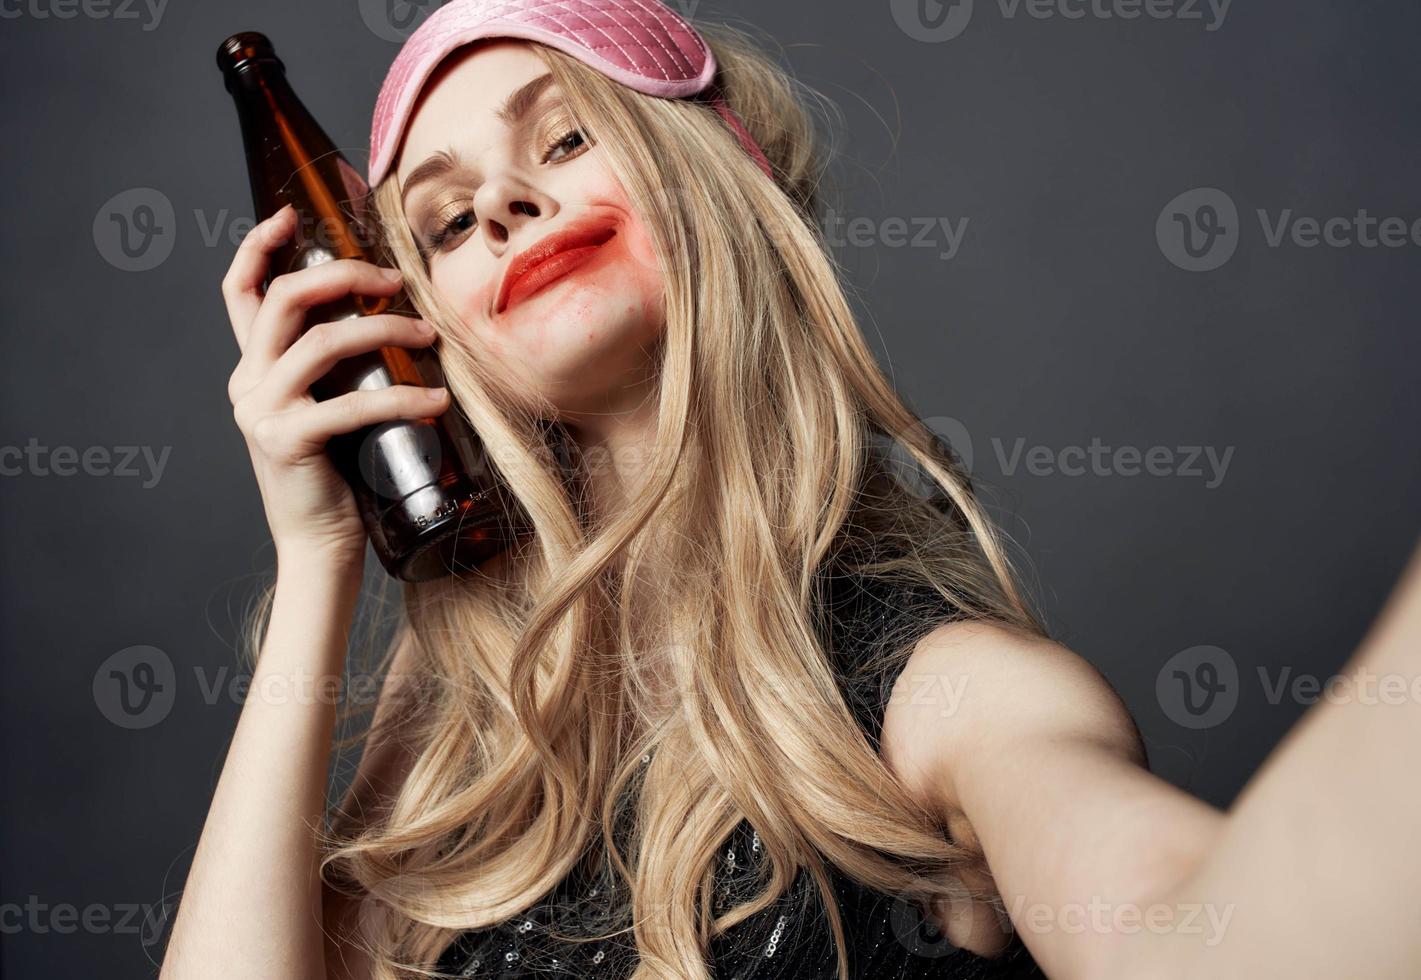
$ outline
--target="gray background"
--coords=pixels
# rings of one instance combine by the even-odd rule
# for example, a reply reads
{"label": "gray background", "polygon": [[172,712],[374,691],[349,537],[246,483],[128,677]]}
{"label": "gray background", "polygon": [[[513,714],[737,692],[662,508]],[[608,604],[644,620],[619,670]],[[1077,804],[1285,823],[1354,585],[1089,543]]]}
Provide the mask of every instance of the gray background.
{"label": "gray background", "polygon": [[[981,0],[961,36],[934,42],[915,2],[718,2],[678,8],[706,20],[745,18],[782,44],[790,66],[844,110],[841,216],[862,225],[838,250],[872,340],[910,404],[973,454],[973,472],[1029,558],[1053,627],[1117,686],[1142,725],[1157,771],[1216,805],[1227,805],[1307,705],[1293,696],[1270,700],[1257,672],[1328,675],[1339,668],[1369,624],[1417,539],[1421,473],[1417,443],[1417,243],[1395,248],[1269,246],[1255,213],[1421,218],[1416,115],[1421,69],[1413,49],[1421,19],[1413,5],[1238,0],[1215,31],[1203,19],[1040,18]],[[8,977],[155,975],[155,928],[124,917],[176,901],[241,700],[203,689],[234,674],[235,623],[273,560],[259,498],[224,389],[237,354],[217,288],[233,251],[233,220],[252,215],[235,114],[212,58],[218,41],[238,29],[272,35],[298,93],[363,170],[370,109],[397,45],[369,25],[378,3],[171,3],[160,15],[51,17],[55,0],[31,0],[0,28],[5,158],[3,425],[0,447],[143,447],[168,457],[160,479],[94,471],[62,477],[28,461],[0,479],[4,527],[0,786],[0,970]],[[1210,272],[1183,271],[1155,238],[1165,205],[1194,188],[1219,188],[1238,207],[1233,258]],[[1222,481],[1173,466],[1165,476],[1002,466],[1018,439],[1055,454],[1074,446],[1233,450]],[[1194,728],[1173,693],[1171,658],[1198,647],[1238,673],[1235,708]],[[133,729],[114,722],[114,669],[128,669],[155,648],[174,666],[160,720]],[[134,188],[141,204],[170,203],[134,272],[114,248],[115,208],[136,219]],[[968,220],[957,254],[899,243],[890,220]],[[52,910],[94,907],[88,928]]]}

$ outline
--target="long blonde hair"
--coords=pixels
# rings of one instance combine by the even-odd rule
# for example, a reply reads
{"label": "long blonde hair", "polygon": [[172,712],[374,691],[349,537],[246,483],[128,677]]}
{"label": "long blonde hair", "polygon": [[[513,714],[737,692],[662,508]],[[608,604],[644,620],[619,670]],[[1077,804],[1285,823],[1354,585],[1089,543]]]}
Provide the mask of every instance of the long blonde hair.
{"label": "long blonde hair", "polygon": [[[398,642],[410,644],[413,683],[386,731],[368,731],[366,744],[398,736],[412,753],[408,774],[380,809],[333,814],[321,870],[330,882],[362,899],[361,934],[380,978],[426,975],[457,933],[511,918],[546,896],[594,844],[630,886],[638,977],[706,978],[709,939],[775,902],[804,868],[819,888],[836,942],[840,980],[847,980],[845,938],[825,861],[873,889],[924,902],[952,898],[965,880],[982,899],[998,900],[981,852],[947,838],[943,814],[929,812],[898,785],[853,717],[816,630],[817,574],[833,556],[852,554],[864,573],[927,586],[967,617],[993,620],[1036,635],[1046,631],[1021,592],[1005,544],[953,456],[903,403],[867,347],[821,232],[823,157],[808,92],[740,30],[705,27],[731,104],[772,162],[775,178],[765,176],[717,114],[700,100],[651,98],[618,84],[563,53],[534,44],[566,96],[568,111],[592,138],[649,227],[663,265],[666,319],[658,376],[656,433],[635,495],[602,523],[588,521],[541,412],[492,373],[463,338],[458,317],[434,291],[403,216],[394,178],[374,189],[373,199],[416,308],[437,327],[448,385],[536,530],[501,572],[404,585]],[[711,879],[723,841],[742,818],[757,830],[770,870],[762,892],[717,918],[711,914]],[[898,446],[937,494],[934,500],[890,477],[876,446]],[[883,670],[902,665],[912,650],[890,636],[878,652]],[[651,668],[671,683],[672,703],[652,711]],[[624,854],[613,832],[626,806],[637,830]]]}

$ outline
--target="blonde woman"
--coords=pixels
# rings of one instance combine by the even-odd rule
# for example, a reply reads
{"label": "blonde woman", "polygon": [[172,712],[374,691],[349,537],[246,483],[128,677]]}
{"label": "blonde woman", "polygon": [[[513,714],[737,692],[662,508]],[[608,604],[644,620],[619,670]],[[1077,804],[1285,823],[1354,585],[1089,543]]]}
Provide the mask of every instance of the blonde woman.
{"label": "blonde woman", "polygon": [[[399,628],[351,794],[328,816],[323,801],[336,713],[327,700],[247,699],[204,829],[163,967],[164,978],[314,977],[981,978],[1044,974],[1061,978],[1340,976],[1365,955],[1369,977],[1417,972],[1415,794],[1407,781],[1371,778],[1421,733],[1415,703],[1388,713],[1337,703],[1314,709],[1226,815],[1149,774],[1133,720],[1097,671],[1049,637],[962,471],[895,394],[865,344],[817,228],[822,157],[804,95],[764,53],[732,30],[698,31],[650,0],[501,3],[455,0],[432,15],[404,46],[381,93],[372,134],[373,197],[422,320],[377,315],[301,334],[304,310],[346,291],[388,296],[399,284],[353,259],[291,272],[261,290],[271,249],[293,230],[289,211],[264,222],[240,246],[222,287],[242,354],[229,390],[258,478],[279,561],[258,634],[252,691],[292,678],[340,675],[367,543],[350,494],[321,451],[329,437],[367,423],[446,410],[450,397],[401,386],[314,403],[305,388],[337,359],[380,345],[439,345],[449,384],[537,530],[469,575],[405,586]],[[1351,668],[1414,673],[1421,589],[1415,561],[1396,599]],[[896,446],[936,491],[922,496],[888,464]]]}

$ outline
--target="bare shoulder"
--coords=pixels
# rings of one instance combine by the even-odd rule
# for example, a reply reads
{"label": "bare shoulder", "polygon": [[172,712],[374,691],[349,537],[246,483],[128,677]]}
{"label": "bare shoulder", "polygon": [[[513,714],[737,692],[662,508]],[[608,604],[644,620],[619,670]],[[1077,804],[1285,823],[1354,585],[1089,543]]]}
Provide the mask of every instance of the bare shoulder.
{"label": "bare shoulder", "polygon": [[897,679],[884,716],[881,752],[885,761],[908,788],[956,797],[952,783],[954,772],[972,759],[1007,759],[1020,747],[1044,739],[1055,742],[1074,740],[1106,749],[1133,763],[1144,764],[1144,752],[1138,729],[1121,699],[1102,674],[1084,658],[1057,641],[995,622],[957,621],[942,624],[921,638]]}

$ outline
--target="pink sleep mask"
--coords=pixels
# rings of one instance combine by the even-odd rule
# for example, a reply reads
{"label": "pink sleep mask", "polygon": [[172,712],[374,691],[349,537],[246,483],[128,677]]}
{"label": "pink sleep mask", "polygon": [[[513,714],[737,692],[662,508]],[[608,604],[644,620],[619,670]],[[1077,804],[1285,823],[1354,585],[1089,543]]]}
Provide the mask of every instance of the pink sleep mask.
{"label": "pink sleep mask", "polygon": [[[372,122],[368,183],[373,188],[386,176],[421,88],[440,62],[455,48],[475,40],[492,37],[511,37],[539,42],[569,54],[611,78],[638,91],[658,97],[681,98],[712,89],[717,65],[708,45],[689,23],[656,0],[452,0],[429,16],[405,42],[391,65],[377,99]],[[741,121],[715,90],[709,100],[766,174],[772,176],[770,164]]]}

